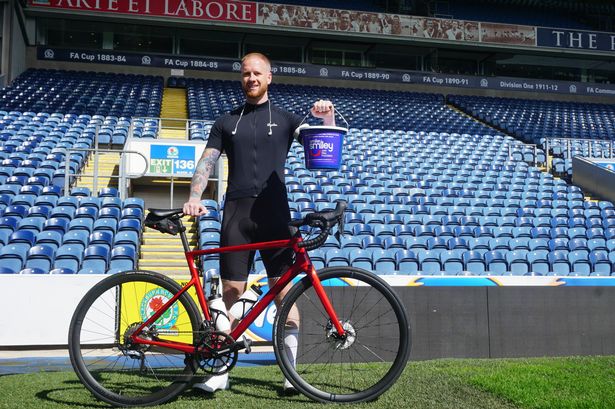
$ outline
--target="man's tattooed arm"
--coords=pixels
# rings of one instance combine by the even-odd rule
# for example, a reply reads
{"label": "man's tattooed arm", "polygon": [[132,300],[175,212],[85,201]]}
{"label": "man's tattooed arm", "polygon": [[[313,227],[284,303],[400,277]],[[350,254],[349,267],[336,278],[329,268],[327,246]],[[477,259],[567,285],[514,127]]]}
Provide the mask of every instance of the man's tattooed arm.
{"label": "man's tattooed arm", "polygon": [[204,150],[203,154],[198,163],[191,182],[190,195],[189,200],[201,200],[202,195],[207,186],[208,180],[214,168],[216,162],[222,153],[218,149],[209,148]]}

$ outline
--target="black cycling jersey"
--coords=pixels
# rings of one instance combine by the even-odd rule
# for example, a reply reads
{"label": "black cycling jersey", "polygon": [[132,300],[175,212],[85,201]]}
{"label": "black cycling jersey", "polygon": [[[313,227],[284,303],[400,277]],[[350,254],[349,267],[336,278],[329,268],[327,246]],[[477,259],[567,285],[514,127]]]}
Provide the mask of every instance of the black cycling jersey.
{"label": "black cycling jersey", "polygon": [[[284,164],[293,140],[294,131],[300,124],[302,118],[265,102],[259,105],[246,104],[217,119],[210,131],[207,147],[216,149],[227,154],[229,165],[229,173],[226,200],[265,195],[286,195],[284,176]],[[272,127],[268,126],[270,119],[270,113]]]}

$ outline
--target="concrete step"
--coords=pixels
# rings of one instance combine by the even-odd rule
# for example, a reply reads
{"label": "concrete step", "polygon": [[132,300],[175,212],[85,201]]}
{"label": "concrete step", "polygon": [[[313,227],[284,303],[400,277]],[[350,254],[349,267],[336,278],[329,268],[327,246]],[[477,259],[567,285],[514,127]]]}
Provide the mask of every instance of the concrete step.
{"label": "concrete step", "polygon": [[162,128],[159,133],[159,138],[164,139],[186,139],[186,133],[185,129],[168,129]]}
{"label": "concrete step", "polygon": [[[142,241],[143,245],[155,245],[157,246],[161,245],[166,246],[175,246],[182,247],[180,236],[173,236],[160,234],[156,235],[152,233],[144,233],[142,237]],[[198,241],[197,238],[189,235],[188,237],[188,241],[190,245],[196,245]]]}
{"label": "concrete step", "polygon": [[182,251],[183,253],[183,246],[180,244],[164,244],[152,243],[150,244],[143,244],[141,247],[142,251],[149,251],[147,252],[158,251],[165,252]]}
{"label": "concrete step", "polygon": [[[144,227],[143,234],[144,232],[144,236],[151,237],[156,236],[165,237],[168,239],[180,240],[179,235],[177,236],[171,236],[173,235],[163,233],[156,230],[148,227]],[[190,237],[197,234],[196,228],[192,230],[187,230],[186,233],[188,237]]]}
{"label": "concrete step", "polygon": [[140,267],[141,269],[146,270],[154,271],[165,275],[174,276],[181,276],[189,279],[190,273],[188,267],[186,266],[182,268],[176,267],[154,266],[152,267]]}
{"label": "concrete step", "polygon": [[163,250],[144,250],[142,247],[141,252],[141,257],[139,262],[146,262],[149,260],[156,263],[164,265],[164,263],[159,263],[158,261],[159,259],[170,260],[178,260],[184,263],[186,262],[185,253],[184,255],[183,249]]}
{"label": "concrete step", "polygon": [[150,267],[154,266],[169,267],[173,267],[177,268],[185,265],[186,270],[188,270],[185,257],[183,258],[170,258],[165,255],[165,258],[160,258],[152,260],[145,259],[140,259],[139,264],[140,267]]}

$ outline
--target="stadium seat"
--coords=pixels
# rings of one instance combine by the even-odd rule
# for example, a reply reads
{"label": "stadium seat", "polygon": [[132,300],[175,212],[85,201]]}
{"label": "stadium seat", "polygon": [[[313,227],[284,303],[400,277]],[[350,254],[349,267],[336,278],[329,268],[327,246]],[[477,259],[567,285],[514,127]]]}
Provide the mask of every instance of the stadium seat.
{"label": "stadium seat", "polygon": [[486,267],[486,271],[492,274],[497,275],[502,275],[506,274],[509,270],[504,253],[497,251],[489,251],[485,253],[484,258]]}
{"label": "stadium seat", "polygon": [[581,251],[572,251],[568,253],[568,258],[571,268],[571,275],[580,276],[586,276],[590,275],[591,271],[591,266],[590,261],[586,253]]}
{"label": "stadium seat", "polygon": [[372,248],[359,249],[355,248],[355,249],[350,250],[348,254],[350,263],[354,267],[361,268],[370,271],[374,270],[374,266],[372,260]]}
{"label": "stadium seat", "polygon": [[395,253],[395,257],[397,268],[400,274],[416,275],[419,271],[419,267],[418,260],[415,253],[410,250],[400,250]]}
{"label": "stadium seat", "polygon": [[17,273],[22,270],[27,256],[27,250],[30,248],[13,244],[10,244],[5,246],[0,249],[0,264],[5,270],[5,274],[10,272]]}
{"label": "stadium seat", "polygon": [[52,248],[55,252],[62,243],[62,234],[57,231],[49,230],[47,231],[43,231],[37,234],[35,244],[38,245],[44,245]]}
{"label": "stadium seat", "polygon": [[567,276],[570,274],[571,268],[570,264],[568,260],[568,255],[566,251],[559,250],[554,252],[550,252],[547,257],[550,267],[550,274],[560,276]]}
{"label": "stadium seat", "polygon": [[418,259],[421,273],[425,275],[429,275],[440,274],[442,271],[442,267],[440,261],[440,251],[434,250],[427,250],[418,252]]}
{"label": "stadium seat", "polygon": [[[613,274],[614,270],[615,263],[612,262],[615,261],[615,253],[609,253],[601,251],[598,251],[589,253],[589,262],[591,266],[590,273],[591,276],[609,276]],[[610,256],[613,260],[609,260]]]}
{"label": "stadium seat", "polygon": [[446,275],[458,275],[464,272],[464,263],[462,257],[464,250],[457,250],[452,250],[444,251],[440,253],[440,261],[442,268],[443,273]]}
{"label": "stadium seat", "polygon": [[464,265],[464,269],[469,272],[475,275],[480,275],[484,274],[487,268],[481,252],[475,251],[467,251],[462,254],[462,258]]}
{"label": "stadium seat", "polygon": [[103,245],[94,245],[90,244],[85,250],[82,264],[78,274],[105,274],[107,270],[110,252],[107,246]]}
{"label": "stadium seat", "polygon": [[28,273],[41,274],[47,274],[51,270],[51,266],[54,259],[54,248],[50,246],[42,245],[35,245],[28,250],[26,263],[25,265],[25,269],[29,269],[32,271]]}
{"label": "stadium seat", "polygon": [[550,265],[548,259],[548,250],[536,250],[534,251],[530,251],[527,255],[527,259],[530,265],[530,272],[542,275],[547,275],[550,271]]}
{"label": "stadium seat", "polygon": [[372,262],[375,270],[377,274],[388,275],[397,273],[397,267],[396,256],[397,252],[402,251],[397,248],[389,248],[385,249],[373,249],[372,256]]}
{"label": "stadium seat", "polygon": [[113,274],[118,272],[134,270],[135,266],[136,254],[134,248],[129,246],[115,246],[111,253],[111,257],[109,267],[109,274]]}
{"label": "stadium seat", "polygon": [[325,260],[325,256],[323,251],[319,249],[316,249],[309,252],[309,256],[316,270],[319,270],[325,267],[326,263]]}
{"label": "stadium seat", "polygon": [[330,249],[325,254],[325,262],[327,267],[344,266],[350,266],[350,261],[348,255],[349,251],[345,249]]}
{"label": "stadium seat", "polygon": [[125,231],[133,231],[139,234],[140,236],[141,230],[141,224],[139,220],[135,219],[127,219],[125,220],[123,219],[119,221],[118,226],[118,232]]}
{"label": "stadium seat", "polygon": [[506,253],[506,261],[508,265],[508,269],[512,275],[525,275],[531,271],[533,271],[527,258],[528,250],[514,250]]}
{"label": "stadium seat", "polygon": [[116,219],[112,218],[100,218],[94,222],[93,229],[93,231],[107,231],[113,234],[116,232],[118,223]]}

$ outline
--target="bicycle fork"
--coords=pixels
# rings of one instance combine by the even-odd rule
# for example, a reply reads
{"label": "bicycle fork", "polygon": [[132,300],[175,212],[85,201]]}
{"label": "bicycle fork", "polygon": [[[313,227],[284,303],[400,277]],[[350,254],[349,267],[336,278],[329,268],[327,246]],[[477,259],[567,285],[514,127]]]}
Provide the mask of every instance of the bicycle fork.
{"label": "bicycle fork", "polygon": [[310,268],[308,274],[313,286],[315,291],[330,319],[332,324],[336,331],[338,337],[343,338],[346,336],[346,331],[337,316],[337,314],[332,305],[330,300],[325,291],[314,267],[310,261]]}

